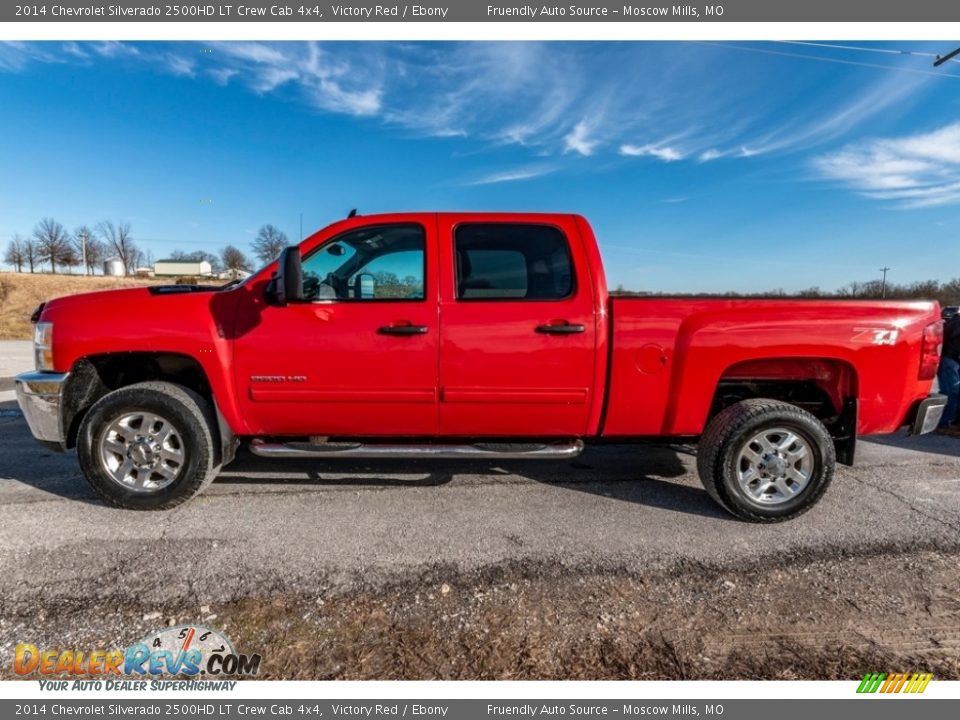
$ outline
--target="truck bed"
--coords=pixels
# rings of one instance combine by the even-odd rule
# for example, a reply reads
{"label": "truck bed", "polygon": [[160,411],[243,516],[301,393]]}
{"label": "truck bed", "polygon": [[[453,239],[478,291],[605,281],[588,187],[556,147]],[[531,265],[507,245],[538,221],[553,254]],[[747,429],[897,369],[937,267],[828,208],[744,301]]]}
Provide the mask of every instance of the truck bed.
{"label": "truck bed", "polygon": [[939,320],[936,303],[924,301],[737,299],[689,297],[648,298],[614,297],[609,300],[610,348],[607,402],[600,432],[604,436],[699,436],[716,400],[718,384],[734,386],[741,381],[789,382],[802,377],[809,379],[813,367],[816,385],[827,395],[839,415],[846,397],[859,397],[857,434],[894,432],[905,422],[905,409],[928,394],[929,380],[920,381],[917,372],[903,373],[903,368],[919,368],[921,339],[925,327]]}

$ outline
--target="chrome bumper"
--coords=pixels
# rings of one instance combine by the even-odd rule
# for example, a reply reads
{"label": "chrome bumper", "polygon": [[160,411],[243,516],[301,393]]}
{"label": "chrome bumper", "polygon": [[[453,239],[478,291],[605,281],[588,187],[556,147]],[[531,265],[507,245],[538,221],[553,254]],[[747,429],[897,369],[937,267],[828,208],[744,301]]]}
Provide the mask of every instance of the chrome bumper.
{"label": "chrome bumper", "polygon": [[69,373],[29,372],[17,376],[15,380],[17,400],[30,429],[35,438],[48,447],[61,451],[65,450],[66,439],[62,421],[61,409],[63,388]]}

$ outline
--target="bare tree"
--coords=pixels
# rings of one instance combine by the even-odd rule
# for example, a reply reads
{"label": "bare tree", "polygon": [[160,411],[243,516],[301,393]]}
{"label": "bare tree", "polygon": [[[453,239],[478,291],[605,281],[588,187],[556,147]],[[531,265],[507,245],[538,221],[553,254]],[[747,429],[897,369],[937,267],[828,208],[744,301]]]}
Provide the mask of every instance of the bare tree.
{"label": "bare tree", "polygon": [[57,264],[69,264],[71,247],[69,237],[62,225],[53,219],[48,217],[41,220],[34,229],[33,236],[36,242],[37,258],[38,262],[49,262],[51,266],[51,272],[56,273]]}
{"label": "bare tree", "polygon": [[266,224],[260,228],[256,237],[251,245],[254,254],[262,264],[267,264],[278,258],[282,250],[290,244],[287,235],[271,224]]}
{"label": "bare tree", "polygon": [[960,300],[960,278],[955,278],[944,283],[941,287],[941,302],[945,304],[957,304]]}
{"label": "bare tree", "polygon": [[105,243],[95,236],[91,236],[87,241],[86,246],[86,262],[87,266],[86,271],[91,275],[96,274],[97,269],[102,267],[103,262],[107,256],[107,249]]}
{"label": "bare tree", "polygon": [[8,264],[14,266],[17,273],[22,272],[22,268],[26,260],[24,244],[24,239],[18,235],[14,235],[8,246],[3,260]]}
{"label": "bare tree", "polygon": [[68,235],[66,245],[59,257],[58,264],[66,268],[68,272],[72,274],[74,267],[83,266],[83,261],[81,255],[74,246],[74,239]]}
{"label": "bare tree", "polygon": [[248,271],[250,268],[250,264],[244,253],[234,246],[228,244],[221,252],[221,257],[223,266],[231,275],[233,279],[237,279],[242,271]]}
{"label": "bare tree", "polygon": [[24,261],[28,266],[31,274],[35,272],[35,267],[39,262],[39,255],[36,241],[30,237],[24,240],[23,245]]}
{"label": "bare tree", "polygon": [[131,236],[130,223],[121,223],[117,225],[110,221],[103,221],[98,223],[96,229],[106,246],[107,253],[116,255],[121,259],[127,272],[132,272],[135,268],[137,257],[137,249]]}
{"label": "bare tree", "polygon": [[131,267],[131,271],[134,271],[144,264],[144,252],[137,247],[133,247],[130,258]]}

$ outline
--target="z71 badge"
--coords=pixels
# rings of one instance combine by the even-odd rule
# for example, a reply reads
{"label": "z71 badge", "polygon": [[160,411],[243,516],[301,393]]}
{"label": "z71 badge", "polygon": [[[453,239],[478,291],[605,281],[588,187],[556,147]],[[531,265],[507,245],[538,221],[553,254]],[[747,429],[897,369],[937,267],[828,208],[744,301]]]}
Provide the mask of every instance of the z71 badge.
{"label": "z71 badge", "polygon": [[892,345],[896,344],[899,333],[899,329],[865,328],[854,328],[856,334],[852,337],[851,342],[862,344],[885,345]]}

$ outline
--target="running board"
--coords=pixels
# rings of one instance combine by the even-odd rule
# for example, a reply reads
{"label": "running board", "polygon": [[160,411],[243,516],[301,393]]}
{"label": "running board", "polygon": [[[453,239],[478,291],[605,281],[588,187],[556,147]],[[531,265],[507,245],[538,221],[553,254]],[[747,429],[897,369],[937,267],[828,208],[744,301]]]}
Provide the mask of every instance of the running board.
{"label": "running board", "polygon": [[516,443],[480,443],[463,445],[445,444],[373,444],[347,443],[269,442],[259,439],[253,439],[249,446],[252,453],[261,457],[282,458],[367,458],[482,459],[536,459],[557,460],[577,457],[583,450],[584,444],[582,440],[553,444]]}

